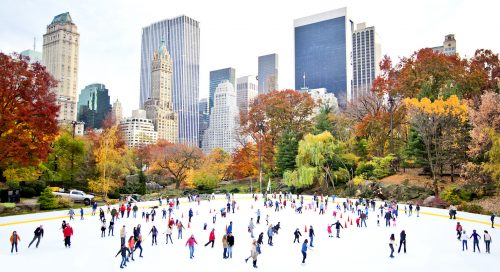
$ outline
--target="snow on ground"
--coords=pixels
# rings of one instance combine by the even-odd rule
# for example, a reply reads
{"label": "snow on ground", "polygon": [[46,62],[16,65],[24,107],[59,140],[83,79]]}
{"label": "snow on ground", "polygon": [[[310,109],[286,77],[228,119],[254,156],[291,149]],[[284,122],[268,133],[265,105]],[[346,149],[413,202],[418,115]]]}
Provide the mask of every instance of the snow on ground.
{"label": "snow on ground", "polygon": [[[264,231],[264,244],[257,263],[259,271],[380,271],[388,272],[435,271],[495,271],[500,259],[500,250],[496,245],[499,238],[498,227],[493,229],[487,224],[490,217],[459,212],[457,217],[465,219],[448,220],[446,210],[423,208],[418,219],[415,213],[410,218],[400,211],[396,227],[385,227],[385,221],[380,217],[380,227],[376,224],[378,209],[374,212],[370,210],[367,228],[356,228],[355,223],[341,230],[341,239],[327,237],[327,224],[334,223],[333,215],[334,205],[330,202],[325,215],[318,215],[319,210],[306,210],[301,214],[297,214],[289,207],[276,213],[273,208],[264,208],[261,200],[255,202],[247,195],[235,195],[239,208],[234,214],[230,213],[227,218],[221,218],[219,212],[216,224],[212,224],[213,209],[220,210],[227,202],[222,195],[210,202],[202,201],[200,206],[181,199],[181,210],[175,210],[174,218],[181,218],[187,228],[187,212],[191,206],[195,213],[191,227],[183,232],[184,239],[178,240],[176,228],[172,236],[174,244],[165,244],[166,219],[161,220],[161,208],[158,212],[154,222],[145,223],[140,217],[141,207],[137,219],[120,219],[116,224],[114,237],[100,238],[100,222],[98,216],[86,215],[84,220],[79,220],[79,211],[75,209],[75,220],[70,222],[74,230],[71,249],[64,248],[60,226],[65,212],[53,212],[4,217],[0,217],[0,266],[3,271],[119,271],[121,256],[114,258],[120,247],[119,229],[125,224],[128,232],[127,238],[132,235],[132,228],[138,224],[142,224],[144,258],[139,258],[136,251],[134,262],[130,262],[124,271],[170,271],[174,269],[178,271],[254,271],[251,262],[245,263],[244,259],[250,255],[251,241],[247,228],[251,216],[256,220],[256,209],[261,208],[261,225],[257,225],[255,236]],[[484,241],[480,241],[481,254],[472,252],[472,241],[469,241],[469,251],[462,252],[461,243],[456,239],[455,226],[459,220],[470,237],[474,228],[482,235],[484,230],[488,230],[493,238],[491,253],[486,255]],[[396,254],[394,259],[389,258],[389,236],[393,232],[399,245],[399,233],[404,229],[407,234],[407,253]],[[231,220],[235,239],[232,259],[222,259],[222,235]],[[309,251],[305,265],[301,264],[301,243],[307,234],[303,228],[312,224],[316,234],[313,249]],[[268,213],[272,224],[280,222],[282,228],[274,238],[274,246],[268,246],[265,219]],[[27,248],[36,227],[41,224],[45,227],[45,235],[39,247]],[[9,236],[16,229],[20,236],[19,253],[10,254]],[[189,259],[189,249],[184,245],[191,232],[199,243],[195,248],[194,259]],[[157,246],[151,246],[151,238],[148,234],[153,224],[160,230]],[[214,248],[205,247],[211,227],[215,228],[216,242]],[[298,227],[302,234],[300,244],[293,244],[293,232]],[[346,213],[340,221],[344,222],[347,216],[356,219],[352,213]],[[146,202],[139,205],[157,205],[158,202]],[[203,223],[209,224],[207,230],[203,230]],[[108,225],[111,216],[106,213]]]}

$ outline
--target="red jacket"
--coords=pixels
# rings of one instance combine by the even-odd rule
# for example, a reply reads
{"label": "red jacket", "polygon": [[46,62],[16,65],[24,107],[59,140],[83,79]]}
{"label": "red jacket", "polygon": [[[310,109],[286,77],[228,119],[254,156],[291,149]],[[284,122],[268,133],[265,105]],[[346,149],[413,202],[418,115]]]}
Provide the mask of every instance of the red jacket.
{"label": "red jacket", "polygon": [[457,223],[456,230],[457,231],[462,231],[462,226],[458,224]]}
{"label": "red jacket", "polygon": [[63,230],[64,237],[72,236],[73,235],[73,231],[72,227],[68,226]]}
{"label": "red jacket", "polygon": [[210,233],[209,238],[210,241],[215,240],[215,236],[214,231],[213,229]]}
{"label": "red jacket", "polygon": [[123,204],[120,209],[121,211],[125,211],[125,206]]}

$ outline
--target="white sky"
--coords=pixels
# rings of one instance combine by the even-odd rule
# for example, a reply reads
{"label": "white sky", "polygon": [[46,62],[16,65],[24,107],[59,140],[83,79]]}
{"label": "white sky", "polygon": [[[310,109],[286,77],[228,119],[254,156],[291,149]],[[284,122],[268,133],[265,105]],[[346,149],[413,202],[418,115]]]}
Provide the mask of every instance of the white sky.
{"label": "white sky", "polygon": [[457,41],[457,47],[460,54],[470,56],[479,48],[492,49],[496,54],[500,52],[499,18],[500,1],[492,0],[421,0],[417,1],[391,0],[385,1],[299,0],[196,0],[164,1],[94,0],[77,1],[45,0],[0,0],[0,51],[6,53],[17,52],[33,48],[33,37],[37,38],[36,47],[39,52],[42,48],[42,35],[55,15],[69,11],[80,32],[80,58],[78,91],[87,85],[98,82],[105,84],[110,91],[111,101],[120,100],[124,108],[124,116],[130,116],[132,109],[138,108],[139,96],[141,28],[154,22],[184,14],[200,22],[201,36],[200,81],[200,97],[208,97],[209,81],[209,71],[230,66],[236,68],[237,77],[257,73],[257,57],[264,54],[279,53],[279,88],[294,88],[293,31],[293,20],[302,17],[346,6],[354,23],[366,22],[368,27],[374,25],[382,40],[382,52],[392,57],[407,56],[420,48],[441,45],[446,34],[454,33]]}

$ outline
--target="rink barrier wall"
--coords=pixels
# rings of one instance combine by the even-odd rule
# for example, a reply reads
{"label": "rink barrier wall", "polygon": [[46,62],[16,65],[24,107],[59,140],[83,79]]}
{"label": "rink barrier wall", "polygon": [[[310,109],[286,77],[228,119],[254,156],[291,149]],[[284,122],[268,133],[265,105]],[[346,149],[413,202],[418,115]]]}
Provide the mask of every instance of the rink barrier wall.
{"label": "rink barrier wall", "polygon": [[[63,215],[24,220],[15,221],[3,223],[0,223],[0,227],[5,227],[15,225],[55,220],[66,219],[70,217],[66,214],[67,210],[65,210]],[[482,220],[474,219],[463,217],[456,217],[456,221],[457,220],[481,224],[491,226],[491,222]],[[426,215],[444,218],[448,219],[450,215],[436,213],[425,211],[420,211],[420,215]],[[143,202],[145,205],[138,205],[138,208],[145,208],[160,207],[159,205],[149,205],[153,202],[158,204],[158,201],[150,201],[146,202]],[[27,214],[23,215],[18,215],[14,216],[0,217],[0,221],[4,221],[4,219],[27,216],[34,215],[32,214]],[[235,197],[236,200],[247,200],[254,199],[249,195],[239,195],[243,197]],[[84,216],[92,216],[92,211],[90,207],[83,209],[88,211],[84,213]],[[74,216],[76,220],[80,216],[79,209],[75,209],[75,214]],[[228,199],[219,197],[211,201],[225,201]],[[184,199],[179,202],[182,203],[196,203],[196,201],[187,202],[187,199]],[[311,201],[313,197],[307,196],[309,197],[304,197],[304,203],[307,200]],[[343,201],[335,201],[334,204],[339,204],[343,203]],[[500,223],[495,223],[494,226],[496,227],[500,227]],[[168,207],[164,202],[161,207]],[[61,213],[61,210],[56,212],[47,212],[50,213]],[[404,212],[404,209],[399,209],[400,212]],[[426,209],[430,209],[430,207],[422,207]],[[263,201],[260,197],[258,201]],[[43,213],[38,213],[38,215],[43,215]],[[118,206],[116,204],[110,206]],[[107,207],[105,206],[98,206],[101,207]],[[204,198],[202,201],[206,201]],[[475,213],[470,215],[476,215]],[[142,202],[137,202],[139,204]],[[97,217],[98,210],[96,214]],[[413,212],[416,214],[416,211]]]}

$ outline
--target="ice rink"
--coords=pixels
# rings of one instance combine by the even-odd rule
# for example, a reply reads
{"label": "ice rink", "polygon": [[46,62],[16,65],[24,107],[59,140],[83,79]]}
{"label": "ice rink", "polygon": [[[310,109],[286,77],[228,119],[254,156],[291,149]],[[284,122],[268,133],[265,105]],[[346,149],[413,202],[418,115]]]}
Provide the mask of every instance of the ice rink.
{"label": "ice rink", "polygon": [[[385,227],[385,220],[380,217],[380,226],[376,226],[379,202],[375,211],[370,210],[366,228],[356,228],[356,214],[339,212],[337,217],[344,225],[349,217],[354,224],[347,223],[347,228],[341,230],[340,239],[328,237],[327,225],[334,223],[333,212],[335,208],[330,199],[325,215],[318,215],[319,210],[309,209],[300,214],[296,214],[288,201],[285,209],[275,213],[274,208],[265,208],[261,199],[256,202],[248,195],[235,195],[238,209],[223,219],[218,211],[216,224],[212,224],[213,209],[218,210],[226,206],[227,201],[223,195],[218,195],[215,200],[198,203],[181,199],[180,210],[174,210],[173,218],[182,220],[185,227],[182,240],[177,239],[177,229],[174,228],[172,236],[174,244],[165,244],[166,219],[161,219],[161,206],[157,211],[156,221],[147,223],[141,217],[141,207],[135,220],[131,217],[118,220],[115,226],[115,237],[101,237],[99,216],[90,216],[91,208],[86,209],[85,219],[80,221],[79,210],[75,210],[75,220],[70,222],[74,231],[71,248],[64,248],[61,223],[64,218],[68,223],[67,211],[49,212],[18,216],[0,217],[0,266],[3,271],[141,271],[301,271],[382,271],[386,272],[439,271],[499,271],[500,250],[497,246],[498,228],[491,228],[489,216],[458,212],[457,220],[448,219],[448,211],[423,207],[418,218],[415,211],[411,217],[405,215],[401,203],[396,227]],[[143,246],[143,258],[139,258],[136,251],[134,262],[130,261],[125,269],[119,269],[121,257],[114,257],[120,248],[120,228],[126,224],[128,238],[137,224],[142,224]],[[460,241],[456,238],[455,226],[458,220],[470,236],[474,228],[482,237],[485,229],[492,235],[491,254],[486,254],[484,241],[480,241],[481,254],[472,252],[472,239],[468,242],[469,250],[463,252]],[[255,236],[264,231],[264,243],[257,263],[258,269],[253,268],[251,262],[245,263],[244,259],[249,256],[252,240],[247,230],[249,221],[252,216],[255,223],[257,207],[261,210],[261,223],[256,225]],[[222,237],[231,220],[235,239],[232,259],[223,259]],[[308,238],[309,232],[304,232],[304,227],[310,225],[315,229],[314,248],[308,251],[306,263],[302,264],[301,246],[304,238]],[[273,238],[274,246],[267,246],[266,214],[270,224],[281,223],[281,230]],[[41,223],[44,227],[45,234],[38,248],[27,246],[33,237],[33,232]],[[20,236],[19,253],[10,254],[9,237],[15,229]],[[407,254],[397,253],[400,231],[405,229],[407,236]],[[198,244],[195,248],[194,259],[189,259],[189,249],[184,245],[190,234],[194,234]],[[390,259],[389,237],[393,232],[396,237],[396,258]],[[158,245],[152,247],[149,232],[154,224],[159,230]],[[205,247],[211,228],[215,228],[215,248]],[[302,235],[300,244],[293,244],[293,233],[298,227]],[[188,209],[192,207],[195,215],[188,229]],[[156,201],[139,203],[139,207],[158,205]],[[109,225],[110,214],[106,214],[106,220]],[[305,202],[310,203],[311,197],[306,197]],[[204,223],[208,224],[207,230],[203,230]],[[337,198],[336,202],[345,201]]]}

